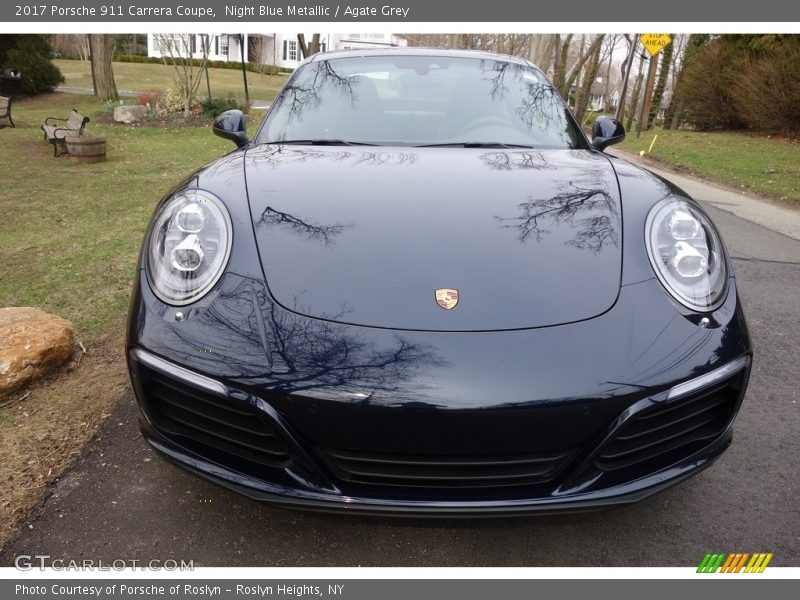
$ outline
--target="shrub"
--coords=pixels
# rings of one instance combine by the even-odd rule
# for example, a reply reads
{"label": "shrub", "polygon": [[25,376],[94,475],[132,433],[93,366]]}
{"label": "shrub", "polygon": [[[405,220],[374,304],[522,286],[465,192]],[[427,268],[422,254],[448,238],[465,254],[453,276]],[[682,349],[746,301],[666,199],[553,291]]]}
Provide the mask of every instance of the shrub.
{"label": "shrub", "polygon": [[[248,72],[261,73],[268,75],[276,75],[280,73],[292,73],[294,69],[283,67],[279,67],[272,65],[249,62],[245,64]],[[137,55],[122,54],[118,54],[113,58],[117,62],[121,62],[147,64],[165,64],[162,58]],[[228,61],[210,60],[206,62],[210,68],[215,68],[235,70],[241,70],[241,63],[236,61]],[[202,64],[202,61],[198,59],[192,59],[192,65],[199,68]]]}
{"label": "shrub", "polygon": [[170,112],[180,112],[184,110],[183,94],[177,85],[173,84],[168,89],[164,99],[165,108]]}
{"label": "shrub", "polygon": [[149,106],[154,109],[165,102],[165,95],[161,90],[155,89],[147,90],[140,93],[137,98],[137,104],[145,106],[149,105]]}
{"label": "shrub", "polygon": [[786,134],[800,136],[800,37],[789,35],[771,35],[726,35],[707,38],[691,49],[692,53],[681,73],[674,103],[678,107],[683,109],[679,115],[699,130],[747,128],[780,132]]}
{"label": "shrub", "polygon": [[692,57],[692,61],[683,68],[679,102],[683,107],[687,119],[699,130],[727,129],[738,128],[743,126],[731,97],[732,88],[738,83],[733,64],[732,50],[724,40],[718,38],[707,43]]}
{"label": "shrub", "polygon": [[731,93],[734,104],[743,121],[751,128],[797,133],[800,129],[800,44],[795,41],[782,44],[764,55],[750,53],[739,61],[739,69],[741,73]]}
{"label": "shrub", "polygon": [[113,114],[116,107],[121,105],[125,102],[122,99],[117,101],[109,101],[101,103],[100,108],[100,112],[107,114]]}
{"label": "shrub", "polygon": [[4,67],[17,69],[22,77],[22,91],[27,95],[33,95],[51,90],[59,84],[64,82],[64,78],[57,66],[50,61],[51,48],[45,36],[35,35],[21,35],[16,37],[16,44],[7,51]]}
{"label": "shrub", "polygon": [[215,117],[228,110],[237,109],[247,113],[248,107],[243,104],[230,93],[226,97],[218,98],[205,98],[200,103],[205,117]]}

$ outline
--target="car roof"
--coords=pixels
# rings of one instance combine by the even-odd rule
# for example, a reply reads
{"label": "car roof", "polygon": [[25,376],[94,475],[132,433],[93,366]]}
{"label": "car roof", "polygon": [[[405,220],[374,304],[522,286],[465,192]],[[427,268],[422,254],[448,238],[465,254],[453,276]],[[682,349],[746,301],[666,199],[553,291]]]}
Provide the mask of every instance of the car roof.
{"label": "car roof", "polygon": [[315,54],[308,58],[307,62],[340,58],[368,57],[373,56],[415,56],[479,58],[509,62],[527,66],[534,66],[530,62],[520,57],[508,55],[499,54],[481,50],[432,48],[424,47],[398,47],[370,48],[363,48],[328,51]]}

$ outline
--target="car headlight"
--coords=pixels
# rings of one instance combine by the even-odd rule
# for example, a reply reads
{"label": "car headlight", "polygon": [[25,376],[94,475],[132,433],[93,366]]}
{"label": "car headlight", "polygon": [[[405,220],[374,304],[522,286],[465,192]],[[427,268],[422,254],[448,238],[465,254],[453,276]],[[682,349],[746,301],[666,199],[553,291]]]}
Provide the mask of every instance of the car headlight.
{"label": "car headlight", "polygon": [[662,284],[675,299],[686,307],[699,312],[708,312],[714,310],[724,301],[728,277],[726,260],[720,237],[709,219],[692,204],[677,198],[667,198],[656,204],[649,213],[645,227],[646,246],[649,258],[655,272]]}
{"label": "car headlight", "polygon": [[218,281],[226,265],[231,251],[232,233],[231,221],[227,209],[217,197],[207,191],[190,189],[180,192],[163,204],[155,220],[150,235],[147,253],[147,263],[149,280],[154,293],[164,302],[173,305],[185,305],[196,301],[208,292]]}

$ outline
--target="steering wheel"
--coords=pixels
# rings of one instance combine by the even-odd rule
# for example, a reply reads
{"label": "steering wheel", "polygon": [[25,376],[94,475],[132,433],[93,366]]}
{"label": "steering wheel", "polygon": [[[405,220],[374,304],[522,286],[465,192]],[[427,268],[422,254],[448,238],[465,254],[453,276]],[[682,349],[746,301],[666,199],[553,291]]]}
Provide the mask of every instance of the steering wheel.
{"label": "steering wheel", "polygon": [[505,127],[513,127],[513,124],[508,120],[502,117],[489,115],[489,116],[479,117],[465,124],[454,136],[460,138],[463,134],[476,129],[493,125],[499,125]]}

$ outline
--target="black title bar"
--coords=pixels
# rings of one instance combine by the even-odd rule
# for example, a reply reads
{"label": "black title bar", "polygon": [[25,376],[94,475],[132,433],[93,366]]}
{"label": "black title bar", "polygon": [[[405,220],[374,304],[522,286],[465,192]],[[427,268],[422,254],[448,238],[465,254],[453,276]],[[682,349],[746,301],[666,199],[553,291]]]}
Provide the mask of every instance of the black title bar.
{"label": "black title bar", "polygon": [[722,3],[710,0],[672,0],[668,2],[639,0],[573,0],[569,2],[555,2],[551,0],[492,0],[488,2],[473,0],[357,0],[350,3],[325,0],[314,2],[270,2],[210,0],[102,0],[11,0],[0,5],[0,22],[10,26],[16,23],[100,22],[111,23],[154,22],[222,23],[277,22],[391,22],[410,23],[433,22],[439,23],[562,22],[700,22],[712,25],[718,23],[779,23],[788,31],[797,30],[790,25],[800,21],[800,3],[783,0],[760,0],[754,3]]}

